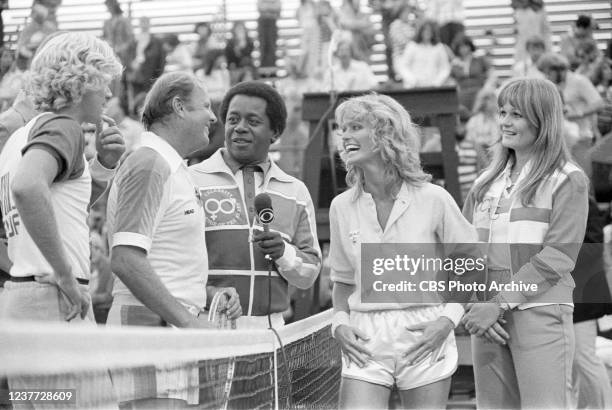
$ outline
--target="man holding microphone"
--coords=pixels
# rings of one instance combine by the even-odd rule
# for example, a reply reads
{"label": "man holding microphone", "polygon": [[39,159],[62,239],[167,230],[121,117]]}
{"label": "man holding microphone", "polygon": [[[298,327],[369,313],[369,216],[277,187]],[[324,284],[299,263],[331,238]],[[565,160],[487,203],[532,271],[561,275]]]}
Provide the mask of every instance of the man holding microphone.
{"label": "man holding microphone", "polygon": [[[317,238],[313,204],[306,186],[300,181],[282,171],[268,156],[270,145],[280,137],[286,125],[287,112],[282,98],[274,88],[258,81],[247,81],[234,86],[224,97],[219,114],[225,125],[225,147],[220,149],[208,159],[189,168],[201,196],[206,218],[206,240],[209,262],[209,284],[234,287],[238,292],[244,315],[237,320],[237,328],[265,328],[269,327],[268,314],[273,328],[284,325],[282,314],[289,306],[288,284],[305,289],[314,283],[321,267],[321,254]],[[265,232],[261,222],[256,220],[256,196],[262,193],[268,194],[275,217]],[[262,209],[268,206],[264,203]]]}

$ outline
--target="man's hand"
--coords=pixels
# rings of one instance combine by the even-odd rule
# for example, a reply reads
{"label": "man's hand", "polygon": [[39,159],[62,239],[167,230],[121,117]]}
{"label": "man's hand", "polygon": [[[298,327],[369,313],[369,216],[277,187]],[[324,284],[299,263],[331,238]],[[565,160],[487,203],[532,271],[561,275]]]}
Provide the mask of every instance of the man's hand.
{"label": "man's hand", "polygon": [[220,300],[219,305],[219,310],[227,315],[227,319],[234,320],[242,315],[242,308],[240,302],[239,296],[235,288],[231,287],[226,287],[224,288],[217,288],[217,292],[221,292],[226,296]]}
{"label": "man's hand", "polygon": [[431,365],[442,358],[438,356],[450,332],[454,329],[454,324],[449,318],[441,316],[437,320],[416,324],[405,328],[412,332],[422,332],[422,335],[418,338],[416,342],[404,355],[408,360],[410,365],[416,365],[422,362],[431,354]]}
{"label": "man's hand", "polygon": [[495,324],[496,324],[500,315],[500,308],[496,303],[488,302],[482,303],[475,303],[472,305],[464,316],[463,321],[465,328],[472,334],[478,336],[484,336],[488,329]]}
{"label": "man's hand", "polygon": [[[114,120],[107,116],[102,116],[102,118],[96,125],[96,134],[95,145],[99,162],[105,167],[111,169],[115,167],[124,153],[126,149],[124,140]],[[105,122],[110,126],[103,130],[103,122]]]}
{"label": "man's hand", "polygon": [[344,356],[347,360],[347,366],[350,366],[350,362],[356,363],[359,367],[363,367],[372,356],[371,351],[364,346],[364,341],[368,341],[369,337],[360,330],[354,327],[346,325],[339,325],[335,331],[334,337],[340,344]]}
{"label": "man's hand", "polygon": [[70,275],[63,275],[57,279],[57,285],[61,293],[67,302],[69,310],[65,318],[66,321],[70,321],[79,315],[83,320],[86,316],[90,305],[91,300],[88,292],[80,288],[77,281],[71,273]]}
{"label": "man's hand", "polygon": [[253,242],[259,246],[264,255],[268,255],[273,260],[280,258],[284,254],[285,242],[281,236],[278,232],[253,231]]}

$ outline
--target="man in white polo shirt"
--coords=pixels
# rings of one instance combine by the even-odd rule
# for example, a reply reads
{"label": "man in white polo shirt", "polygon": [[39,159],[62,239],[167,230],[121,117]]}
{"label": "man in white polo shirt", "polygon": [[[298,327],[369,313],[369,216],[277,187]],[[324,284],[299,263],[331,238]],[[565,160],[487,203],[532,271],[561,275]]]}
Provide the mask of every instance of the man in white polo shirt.
{"label": "man in white polo shirt", "polygon": [[[142,136],[142,146],[127,157],[117,173],[109,195],[107,217],[111,247],[111,269],[120,280],[115,282],[113,292],[114,298],[107,323],[113,325],[167,326],[199,328],[211,326],[204,315],[199,315],[206,305],[207,295],[206,287],[208,263],[204,233],[204,217],[202,207],[184,161],[185,156],[208,144],[209,127],[216,121],[208,94],[203,86],[191,73],[173,72],[162,76],[155,83],[146,98],[142,118],[146,131]],[[237,293],[233,288],[224,288],[228,299],[228,317],[235,318],[242,314]],[[213,295],[218,289],[208,288]]]}

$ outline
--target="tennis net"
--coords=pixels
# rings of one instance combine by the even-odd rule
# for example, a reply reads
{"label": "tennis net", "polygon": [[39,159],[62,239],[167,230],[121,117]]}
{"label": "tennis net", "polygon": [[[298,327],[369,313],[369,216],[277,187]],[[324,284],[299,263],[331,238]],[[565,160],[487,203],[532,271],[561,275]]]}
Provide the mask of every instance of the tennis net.
{"label": "tennis net", "polygon": [[212,408],[216,409],[295,408],[336,408],[341,371],[341,356],[339,347],[330,334],[331,311],[327,311],[279,329],[276,336],[271,330],[201,330],[134,327],[104,327],[38,323],[31,324],[0,322],[0,402],[18,404],[25,398],[47,408]]}

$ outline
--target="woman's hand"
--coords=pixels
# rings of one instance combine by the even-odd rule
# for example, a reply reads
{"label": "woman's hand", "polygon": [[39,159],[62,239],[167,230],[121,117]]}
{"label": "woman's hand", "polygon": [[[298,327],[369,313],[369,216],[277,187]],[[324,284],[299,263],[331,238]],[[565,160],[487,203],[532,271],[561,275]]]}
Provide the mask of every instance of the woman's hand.
{"label": "woman's hand", "polygon": [[371,358],[372,354],[370,350],[365,347],[365,342],[369,340],[368,336],[360,330],[354,327],[347,325],[339,325],[335,331],[334,337],[340,344],[343,354],[347,360],[347,366],[350,366],[350,362],[354,362],[360,367],[364,367],[367,361]]}
{"label": "woman's hand", "polygon": [[507,341],[510,337],[508,333],[503,329],[502,325],[506,323],[505,319],[500,318],[497,322],[487,329],[483,336],[485,338],[492,343],[496,343],[502,345],[506,345]]}
{"label": "woman's hand", "polygon": [[[495,303],[486,302],[482,303],[474,303],[472,305],[464,316],[463,321],[465,328],[473,335],[480,336],[485,336],[489,328],[496,324],[500,316],[500,307]],[[497,326],[494,330],[498,331],[502,326]]]}
{"label": "woman's hand", "polygon": [[422,332],[422,334],[415,343],[404,355],[408,360],[410,365],[416,365],[422,363],[431,353],[431,362],[432,364],[441,359],[440,355],[443,345],[449,334],[454,328],[454,324],[448,317],[442,316],[437,319],[438,320],[425,322],[406,327],[407,330],[413,332]]}

